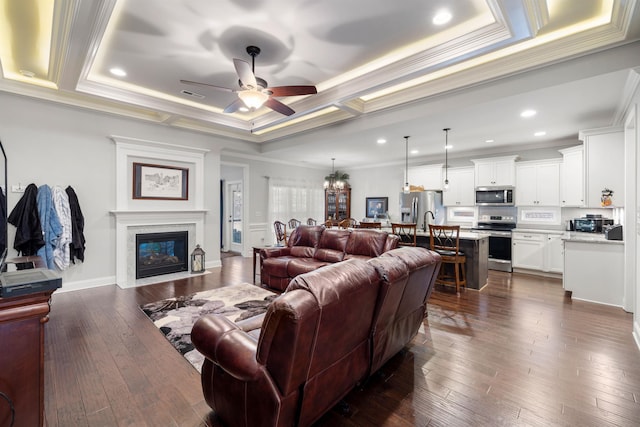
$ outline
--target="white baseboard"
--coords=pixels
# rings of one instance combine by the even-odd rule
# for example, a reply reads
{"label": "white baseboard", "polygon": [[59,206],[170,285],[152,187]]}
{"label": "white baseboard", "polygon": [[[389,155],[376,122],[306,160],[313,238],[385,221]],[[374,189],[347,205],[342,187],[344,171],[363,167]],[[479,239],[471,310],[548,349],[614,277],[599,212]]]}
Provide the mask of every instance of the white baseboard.
{"label": "white baseboard", "polygon": [[108,276],[100,278],[67,282],[63,280],[62,287],[57,290],[56,293],[60,293],[64,292],[80,290],[100,287],[104,286],[113,285],[116,283],[116,279],[115,275],[113,276]]}

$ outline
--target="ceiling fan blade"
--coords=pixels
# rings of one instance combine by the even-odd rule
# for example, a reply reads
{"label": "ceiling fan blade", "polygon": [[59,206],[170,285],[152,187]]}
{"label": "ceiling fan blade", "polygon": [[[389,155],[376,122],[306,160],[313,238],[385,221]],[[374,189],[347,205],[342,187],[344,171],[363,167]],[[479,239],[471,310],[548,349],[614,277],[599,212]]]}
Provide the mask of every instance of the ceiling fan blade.
{"label": "ceiling fan blade", "polygon": [[239,98],[238,98],[226,107],[223,112],[228,114],[236,112],[240,108],[244,106],[244,105],[243,101]]}
{"label": "ceiling fan blade", "polygon": [[246,87],[250,88],[257,89],[258,87],[255,76],[251,68],[250,64],[245,61],[238,59],[233,58],[233,60],[236,71],[240,80]]}
{"label": "ceiling fan blade", "polygon": [[211,88],[228,92],[236,92],[236,90],[224,87],[203,83],[185,80],[181,80],[179,81],[183,84],[192,85],[204,87]]}
{"label": "ceiling fan blade", "polygon": [[267,89],[272,92],[272,96],[280,97],[285,96],[291,96],[304,95],[317,94],[317,90],[315,86],[307,86],[302,85],[298,86],[289,86],[271,87]]}
{"label": "ceiling fan blade", "polygon": [[264,105],[273,110],[280,113],[288,116],[292,115],[296,112],[295,111],[283,103],[275,99],[271,98],[269,98],[265,103]]}

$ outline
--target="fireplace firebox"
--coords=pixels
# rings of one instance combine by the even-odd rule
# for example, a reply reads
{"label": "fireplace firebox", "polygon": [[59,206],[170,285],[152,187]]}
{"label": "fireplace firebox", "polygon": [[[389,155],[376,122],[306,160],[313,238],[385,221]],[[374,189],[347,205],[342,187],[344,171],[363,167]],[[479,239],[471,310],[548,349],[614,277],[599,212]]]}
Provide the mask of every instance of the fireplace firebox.
{"label": "fireplace firebox", "polygon": [[182,231],[178,232],[169,232],[136,234],[136,279],[184,271],[188,271],[188,231]]}

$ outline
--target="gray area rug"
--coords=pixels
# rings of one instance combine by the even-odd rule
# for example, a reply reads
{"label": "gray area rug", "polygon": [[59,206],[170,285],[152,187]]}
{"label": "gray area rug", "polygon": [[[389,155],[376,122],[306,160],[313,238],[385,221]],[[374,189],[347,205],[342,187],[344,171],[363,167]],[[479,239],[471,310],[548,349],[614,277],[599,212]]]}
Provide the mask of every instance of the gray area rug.
{"label": "gray area rug", "polygon": [[207,314],[220,314],[235,322],[266,312],[268,304],[279,295],[249,283],[242,283],[212,290],[199,292],[188,296],[167,299],[140,306],[142,310],[160,330],[174,347],[200,372],[204,357],[196,350],[191,341],[190,335],[193,325],[198,318]]}

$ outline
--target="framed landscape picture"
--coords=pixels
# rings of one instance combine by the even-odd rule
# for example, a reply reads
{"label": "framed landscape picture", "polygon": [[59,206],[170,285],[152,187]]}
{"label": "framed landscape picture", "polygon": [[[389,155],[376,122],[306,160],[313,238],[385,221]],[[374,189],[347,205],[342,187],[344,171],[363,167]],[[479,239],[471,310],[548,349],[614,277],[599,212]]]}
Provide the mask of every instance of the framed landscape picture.
{"label": "framed landscape picture", "polygon": [[141,163],[133,163],[133,199],[182,200],[188,200],[188,180],[189,170],[185,168]]}
{"label": "framed landscape picture", "polygon": [[373,218],[377,215],[387,214],[388,209],[388,197],[366,197],[366,218]]}

